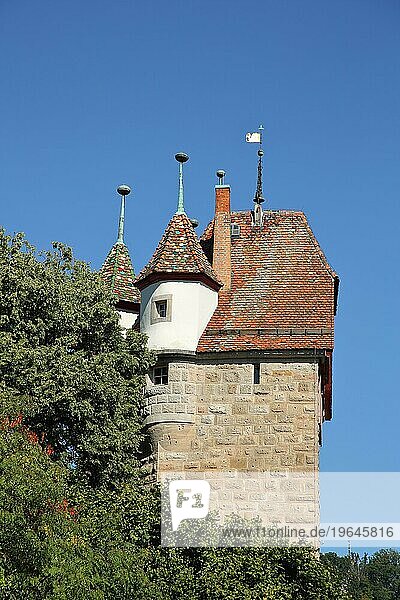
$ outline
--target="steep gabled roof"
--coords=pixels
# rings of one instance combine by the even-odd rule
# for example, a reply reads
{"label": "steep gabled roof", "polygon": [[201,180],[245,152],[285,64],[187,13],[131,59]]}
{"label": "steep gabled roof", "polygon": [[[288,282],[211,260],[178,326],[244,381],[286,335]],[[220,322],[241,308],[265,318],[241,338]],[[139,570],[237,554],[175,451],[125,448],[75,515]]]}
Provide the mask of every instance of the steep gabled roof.
{"label": "steep gabled roof", "polygon": [[[333,330],[338,278],[328,263],[311,230],[303,213],[291,211],[265,211],[264,216],[264,225],[262,229],[252,226],[251,212],[231,212],[231,223],[240,226],[240,237],[232,237],[231,252],[232,281],[230,290],[221,289],[217,307],[198,343],[198,352],[257,350],[278,350],[308,348],[333,349]],[[213,221],[207,227],[201,239],[202,246],[210,261],[212,260],[213,234]]]}
{"label": "steep gabled roof", "polygon": [[117,242],[111,249],[100,271],[101,276],[111,291],[118,296],[120,302],[140,303],[140,293],[135,284],[135,277],[131,259],[127,248],[125,244],[121,242]]}
{"label": "steep gabled roof", "polygon": [[219,289],[221,285],[201,247],[193,226],[185,213],[173,215],[151,259],[138,276],[136,282],[140,290],[152,281],[160,279],[191,279],[202,280],[215,289]]}

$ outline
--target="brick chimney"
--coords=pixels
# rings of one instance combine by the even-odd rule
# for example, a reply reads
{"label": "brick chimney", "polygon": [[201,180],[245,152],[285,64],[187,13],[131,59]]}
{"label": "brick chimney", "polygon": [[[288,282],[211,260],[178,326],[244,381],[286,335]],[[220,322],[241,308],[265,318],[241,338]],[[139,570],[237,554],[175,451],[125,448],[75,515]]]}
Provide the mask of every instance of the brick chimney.
{"label": "brick chimney", "polygon": [[218,277],[223,284],[223,291],[231,289],[231,226],[230,203],[230,185],[215,185],[215,206],[214,229],[213,262],[213,268]]}

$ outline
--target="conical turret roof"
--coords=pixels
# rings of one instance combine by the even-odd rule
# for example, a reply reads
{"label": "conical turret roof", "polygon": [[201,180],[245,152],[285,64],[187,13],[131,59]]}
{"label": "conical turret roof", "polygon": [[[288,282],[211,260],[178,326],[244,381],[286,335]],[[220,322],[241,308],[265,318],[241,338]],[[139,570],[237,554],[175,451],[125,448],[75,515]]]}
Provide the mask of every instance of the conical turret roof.
{"label": "conical turret roof", "polygon": [[118,296],[119,301],[135,303],[140,303],[140,293],[135,284],[135,275],[128,249],[124,243],[116,242],[112,247],[100,271],[100,275],[114,294]]}
{"label": "conical turret roof", "polygon": [[136,282],[139,289],[143,289],[147,284],[160,279],[189,280],[187,279],[203,280],[206,284],[215,289],[219,289],[223,285],[219,281],[201,247],[191,222],[185,213],[176,213],[171,219],[159,243],[157,248],[149,262],[138,275]]}

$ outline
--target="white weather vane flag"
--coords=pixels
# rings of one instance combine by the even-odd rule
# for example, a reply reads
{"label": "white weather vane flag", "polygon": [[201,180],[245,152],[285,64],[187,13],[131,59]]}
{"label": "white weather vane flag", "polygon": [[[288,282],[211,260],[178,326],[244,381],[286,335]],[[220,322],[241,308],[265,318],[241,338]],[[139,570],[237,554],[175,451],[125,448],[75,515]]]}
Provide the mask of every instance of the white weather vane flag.
{"label": "white weather vane flag", "polygon": [[246,133],[246,137],[245,138],[246,142],[253,143],[261,143],[261,132],[248,132],[250,133]]}
{"label": "white weather vane flag", "polygon": [[262,137],[264,126],[260,125],[257,132],[250,132],[246,133],[245,140],[250,143],[258,143],[261,145],[262,141]]}

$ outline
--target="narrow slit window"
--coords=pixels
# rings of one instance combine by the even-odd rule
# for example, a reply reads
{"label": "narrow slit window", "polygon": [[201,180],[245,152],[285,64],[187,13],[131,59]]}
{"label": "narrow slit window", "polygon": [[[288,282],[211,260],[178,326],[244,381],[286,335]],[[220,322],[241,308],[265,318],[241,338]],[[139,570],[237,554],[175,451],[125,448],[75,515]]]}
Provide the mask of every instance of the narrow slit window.
{"label": "narrow slit window", "polygon": [[167,316],[167,300],[160,300],[155,302],[157,314],[159,318],[166,318]]}
{"label": "narrow slit window", "polygon": [[163,385],[168,384],[168,367],[169,366],[165,365],[163,366],[155,367],[154,370],[154,383],[157,385]]}
{"label": "narrow slit window", "polygon": [[259,363],[253,365],[254,369],[253,376],[253,383],[255,384],[259,384],[260,382],[260,365]]}

